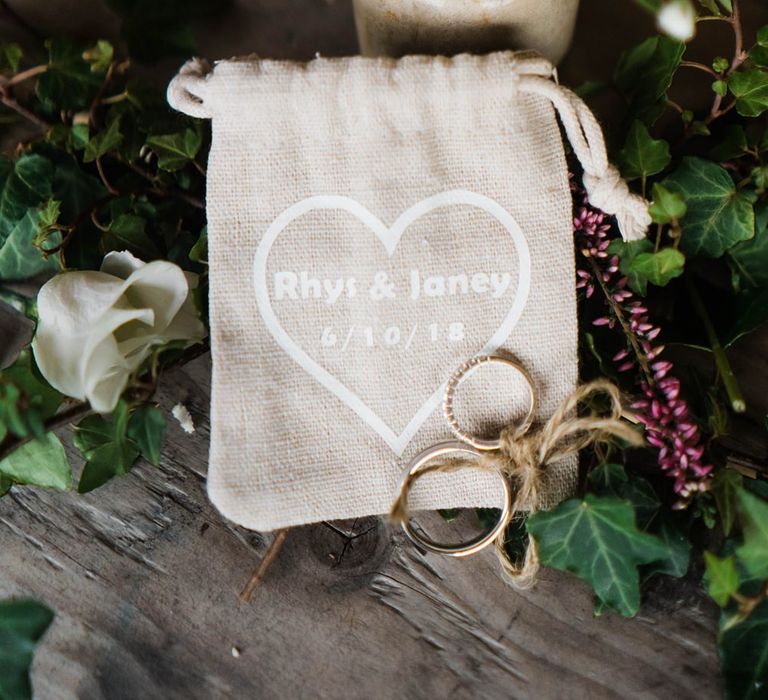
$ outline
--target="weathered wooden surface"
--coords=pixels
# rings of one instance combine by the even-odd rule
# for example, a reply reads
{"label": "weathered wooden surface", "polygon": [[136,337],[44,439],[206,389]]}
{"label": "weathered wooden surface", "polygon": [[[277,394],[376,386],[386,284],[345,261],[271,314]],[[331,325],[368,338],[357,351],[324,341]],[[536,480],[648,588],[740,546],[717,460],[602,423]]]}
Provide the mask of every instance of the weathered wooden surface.
{"label": "weathered wooden surface", "polygon": [[171,421],[161,468],[141,463],[129,474],[86,496],[17,488],[0,503],[0,597],[25,593],[44,599],[58,614],[33,668],[39,698],[114,698],[325,697],[394,698],[717,697],[714,612],[693,585],[677,585],[657,594],[634,622],[611,615],[593,619],[591,593],[572,578],[545,570],[535,591],[515,593],[500,580],[491,552],[465,561],[418,554],[377,519],[295,529],[250,604],[240,604],[237,595],[268,543],[261,535],[227,525],[204,499],[208,431],[209,363],[204,357],[166,380],[160,396],[164,409],[181,400],[190,408],[198,430],[190,437]]}
{"label": "weathered wooden surface", "polygon": [[[207,502],[204,491],[208,442],[209,360],[203,358],[165,378],[159,399],[166,410],[181,400],[191,409],[198,431],[190,437],[171,419],[161,467],[139,463],[131,473],[86,496],[16,488],[0,504],[0,596],[29,595],[45,600],[58,613],[34,663],[34,683],[39,698],[322,698],[711,698],[719,696],[715,642],[716,612],[691,576],[689,581],[663,583],[652,591],[635,621],[609,614],[594,619],[589,589],[569,576],[545,570],[535,590],[519,594],[499,579],[492,552],[465,561],[420,554],[378,519],[319,525],[294,530],[250,605],[240,603],[237,596],[271,539],[227,524]],[[211,28],[202,39],[210,57],[254,51],[267,55],[307,58],[318,50],[330,55],[355,50],[348,3],[316,0],[251,0]],[[588,1],[585,6],[573,56],[564,72],[571,83],[608,69],[618,48],[611,29],[640,36],[650,25],[625,2]],[[5,313],[0,314],[0,356],[7,356],[21,328]],[[751,376],[764,375],[764,338],[753,342],[745,362]],[[765,403],[764,380],[749,387],[761,411]]]}

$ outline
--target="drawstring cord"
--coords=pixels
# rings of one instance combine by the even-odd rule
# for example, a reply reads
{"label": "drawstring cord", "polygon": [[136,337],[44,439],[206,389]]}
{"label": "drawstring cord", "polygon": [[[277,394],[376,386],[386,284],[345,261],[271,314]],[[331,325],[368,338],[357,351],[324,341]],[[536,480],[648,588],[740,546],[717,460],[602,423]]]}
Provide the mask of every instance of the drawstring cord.
{"label": "drawstring cord", "polygon": [[[584,102],[570,90],[545,77],[528,73],[511,73],[510,81],[520,92],[538,95],[549,100],[558,114],[572,148],[584,171],[583,180],[585,189],[592,205],[615,217],[622,236],[625,241],[644,239],[651,222],[647,201],[639,195],[632,193],[616,167],[609,163],[603,132],[594,115]],[[205,60],[194,58],[186,63],[169,85],[167,93],[168,103],[177,110],[199,118],[210,118],[211,113],[205,104],[205,94],[208,80],[213,70]]]}

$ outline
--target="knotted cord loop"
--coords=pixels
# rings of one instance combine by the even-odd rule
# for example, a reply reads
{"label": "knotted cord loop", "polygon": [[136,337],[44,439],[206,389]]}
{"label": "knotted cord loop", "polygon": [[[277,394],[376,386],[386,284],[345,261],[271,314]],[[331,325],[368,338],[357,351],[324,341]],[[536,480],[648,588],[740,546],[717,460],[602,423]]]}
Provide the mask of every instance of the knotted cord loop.
{"label": "knotted cord loop", "polygon": [[608,214],[616,216],[621,235],[627,241],[644,239],[651,222],[647,201],[639,195],[632,193],[616,168],[609,163],[602,129],[594,115],[584,102],[570,90],[543,77],[525,74],[515,81],[515,87],[521,91],[540,95],[550,100],[558,113],[570,143],[584,171],[584,184],[591,203]]}

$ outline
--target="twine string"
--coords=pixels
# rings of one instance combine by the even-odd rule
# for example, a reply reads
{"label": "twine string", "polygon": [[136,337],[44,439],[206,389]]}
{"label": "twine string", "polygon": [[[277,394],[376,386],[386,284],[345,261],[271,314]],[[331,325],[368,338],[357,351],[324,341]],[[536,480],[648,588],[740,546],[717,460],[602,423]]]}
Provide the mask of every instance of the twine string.
{"label": "twine string", "polygon": [[[512,424],[502,430],[500,449],[483,454],[479,459],[460,458],[434,462],[406,479],[390,511],[390,519],[397,524],[408,520],[408,493],[415,480],[428,473],[448,473],[465,469],[477,469],[498,474],[510,481],[515,489],[515,497],[504,528],[495,542],[497,556],[506,579],[517,588],[524,589],[533,585],[540,565],[537,544],[530,536],[522,561],[513,561],[506,550],[504,532],[514,516],[524,510],[533,513],[539,510],[542,500],[543,476],[548,465],[568,457],[593,444],[615,438],[636,446],[642,445],[643,438],[631,425],[622,419],[623,411],[619,389],[611,381],[600,379],[580,386],[563,401],[555,412],[541,429],[521,434],[518,426]],[[609,410],[604,415],[593,411],[581,416],[576,415],[577,407],[593,394],[603,394],[609,399]]]}

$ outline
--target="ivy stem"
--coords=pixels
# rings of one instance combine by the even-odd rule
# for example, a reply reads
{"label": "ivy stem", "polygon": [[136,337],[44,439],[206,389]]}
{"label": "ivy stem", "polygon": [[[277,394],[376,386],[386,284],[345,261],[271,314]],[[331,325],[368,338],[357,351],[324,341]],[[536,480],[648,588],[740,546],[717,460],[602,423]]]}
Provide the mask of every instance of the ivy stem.
{"label": "ivy stem", "polygon": [[51,128],[51,124],[22,105],[13,97],[8,92],[4,87],[0,87],[0,102],[10,109],[37,126],[43,131],[47,132]]}
{"label": "ivy stem", "polygon": [[[734,54],[730,66],[723,76],[723,79],[726,79],[735,72],[748,57],[748,53],[744,51],[744,39],[739,0],[733,0],[731,16],[725,19],[732,27],[734,34]],[[735,105],[735,100],[730,103],[726,108],[722,108],[723,96],[716,94],[710,112],[704,120],[704,124],[708,125],[731,110]]]}
{"label": "ivy stem", "polygon": [[686,286],[694,310],[699,317],[704,327],[710,347],[712,351],[717,369],[722,379],[732,410],[737,413],[744,413],[746,409],[746,403],[725,351],[720,342],[713,324],[705,306],[690,276],[686,276]]}
{"label": "ivy stem", "polygon": [[717,79],[721,76],[712,69],[704,64],[696,62],[690,61],[681,61],[680,64],[681,67],[687,67],[699,70],[705,72],[710,75]]}
{"label": "ivy stem", "polygon": [[4,85],[9,86],[14,86],[30,78],[45,72],[48,70],[48,66],[44,64],[41,64],[20,72],[16,74],[12,77],[4,81]]}

